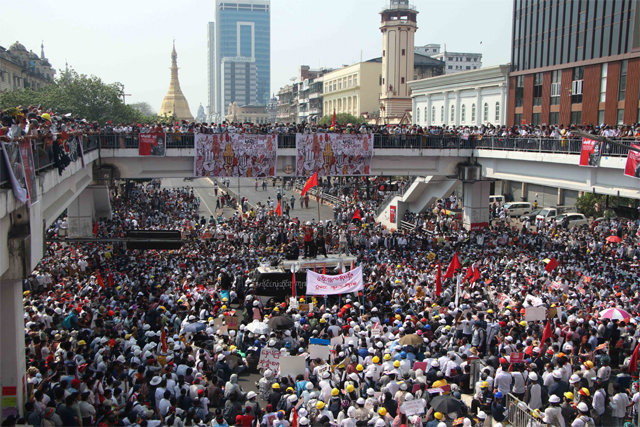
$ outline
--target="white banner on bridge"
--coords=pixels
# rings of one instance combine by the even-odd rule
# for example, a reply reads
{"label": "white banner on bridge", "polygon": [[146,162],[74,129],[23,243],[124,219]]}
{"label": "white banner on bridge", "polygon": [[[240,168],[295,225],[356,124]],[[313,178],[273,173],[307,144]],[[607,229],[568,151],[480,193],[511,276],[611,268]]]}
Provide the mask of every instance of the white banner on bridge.
{"label": "white banner on bridge", "polygon": [[373,134],[348,134],[315,133],[311,134],[296,134],[296,176],[308,177],[318,171],[318,176],[341,176],[370,175],[373,152]]}
{"label": "white banner on bridge", "polygon": [[335,295],[356,292],[364,289],[364,285],[362,273],[362,266],[338,275],[327,275],[319,274],[307,269],[306,290],[306,295]]}
{"label": "white banner on bridge", "polygon": [[274,176],[277,162],[277,135],[237,134],[209,134],[195,133],[194,138],[194,176],[219,177],[261,177]]}

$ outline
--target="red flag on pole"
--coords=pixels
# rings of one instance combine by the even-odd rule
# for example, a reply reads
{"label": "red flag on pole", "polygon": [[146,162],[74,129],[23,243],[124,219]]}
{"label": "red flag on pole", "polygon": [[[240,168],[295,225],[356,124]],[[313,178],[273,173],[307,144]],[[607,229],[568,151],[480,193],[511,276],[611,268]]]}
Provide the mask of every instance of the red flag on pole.
{"label": "red flag on pole", "polygon": [[474,266],[470,265],[467,270],[467,272],[465,276],[462,281],[463,282],[465,282],[467,280],[471,279],[471,278],[473,275],[473,267]]}
{"label": "red flag on pole", "polygon": [[359,219],[361,222],[362,220],[362,218],[359,209],[357,208],[353,215],[352,220]]}
{"label": "red flag on pole", "polygon": [[640,347],[640,343],[638,343],[635,348],[630,359],[629,364],[628,372],[631,373],[635,372],[637,369],[637,364],[639,356]]}
{"label": "red flag on pole", "polygon": [[96,221],[94,224],[93,230],[93,234],[96,235],[97,235],[98,231],[98,224]]}
{"label": "red flag on pole", "polygon": [[162,351],[166,353],[168,349],[168,345],[166,335],[166,331],[164,327],[163,328],[161,332],[161,337]]}
{"label": "red flag on pole", "polygon": [[335,127],[336,119],[336,113],[334,108],[332,122],[331,127]]}
{"label": "red flag on pole", "polygon": [[293,414],[291,425],[291,427],[298,427],[298,416],[297,411],[294,407],[292,410]]}
{"label": "red flag on pole", "polygon": [[114,282],[112,273],[108,273],[107,282],[107,283],[109,287],[113,287],[114,286]]}
{"label": "red flag on pole", "polygon": [[545,343],[547,339],[549,339],[552,335],[552,330],[550,320],[547,320],[546,326],[545,326],[542,337],[541,342],[541,347]]}
{"label": "red flag on pole", "polygon": [[99,271],[98,271],[96,276],[99,286],[103,289],[105,288],[105,284],[102,276],[101,275]]}
{"label": "red flag on pole", "polygon": [[436,284],[436,296],[438,297],[441,295],[442,291],[442,286],[441,269],[441,265],[439,260],[438,263],[437,269]]}
{"label": "red flag on pole", "polygon": [[471,283],[474,283],[481,278],[481,274],[479,269],[476,266],[473,273],[473,276],[471,280]]}
{"label": "red flag on pole", "polygon": [[556,259],[552,257],[549,261],[547,265],[545,266],[545,270],[549,273],[551,273],[558,265],[558,263]]}
{"label": "red flag on pole", "polygon": [[282,213],[281,204],[279,200],[275,211],[278,216],[282,216]]}
{"label": "red flag on pole", "polygon": [[457,270],[461,268],[461,265],[458,258],[457,252],[455,252],[453,257],[444,276],[445,279],[449,278],[453,278],[454,275]]}
{"label": "red flag on pole", "polygon": [[307,181],[301,193],[301,196],[303,196],[312,188],[318,185],[318,176],[316,171]]}

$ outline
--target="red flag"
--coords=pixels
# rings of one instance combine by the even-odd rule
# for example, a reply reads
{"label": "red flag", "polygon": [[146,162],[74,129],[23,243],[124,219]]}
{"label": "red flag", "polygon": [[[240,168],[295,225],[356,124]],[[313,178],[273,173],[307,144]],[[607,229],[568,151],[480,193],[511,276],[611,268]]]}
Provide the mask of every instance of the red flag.
{"label": "red flag", "polygon": [[558,265],[558,263],[555,258],[551,258],[549,262],[545,267],[545,270],[549,273],[551,273]]}
{"label": "red flag", "polygon": [[629,371],[627,372],[631,373],[635,372],[637,369],[637,364],[639,356],[640,347],[640,343],[639,342],[636,346],[635,350],[633,352],[629,362]]}
{"label": "red flag", "polygon": [[292,410],[293,414],[291,425],[291,427],[298,427],[298,416],[297,411],[294,407]]}
{"label": "red flag", "polygon": [[357,208],[353,215],[352,220],[359,219],[361,222],[362,220],[362,218],[359,209]]}
{"label": "red flag", "polygon": [[162,351],[167,353],[168,347],[166,335],[166,331],[164,327],[163,328],[161,332],[161,337]]}
{"label": "red flag", "polygon": [[315,172],[307,181],[301,193],[301,196],[303,196],[312,188],[318,185],[318,179],[317,172]]}
{"label": "red flag", "polygon": [[333,115],[331,127],[335,127],[336,119],[336,113],[334,109],[333,114]]}
{"label": "red flag", "polygon": [[552,336],[552,332],[550,320],[548,320],[544,329],[541,341],[541,347],[545,343],[547,339],[548,339]]}
{"label": "red flag", "polygon": [[479,269],[476,266],[473,273],[473,276],[471,280],[471,283],[474,283],[481,278],[481,274]]}
{"label": "red flag", "polygon": [[105,288],[105,284],[103,279],[99,271],[98,271],[96,276],[97,280],[98,283],[100,287],[104,289]]}
{"label": "red flag", "polygon": [[456,252],[453,257],[444,276],[445,279],[449,278],[453,278],[454,275],[457,270],[461,268],[461,264],[460,263]]}
{"label": "red flag", "polygon": [[326,275],[326,265],[327,264],[323,265],[323,270],[322,274],[325,275]]}
{"label": "red flag", "polygon": [[94,223],[93,232],[94,235],[97,235],[98,231],[98,223],[96,223],[98,222]]}
{"label": "red flag", "polygon": [[439,260],[438,263],[437,269],[436,284],[436,295],[438,298],[441,294],[442,292],[442,288],[441,269],[441,265]]}
{"label": "red flag", "polygon": [[114,286],[114,282],[112,273],[108,273],[107,282],[107,283],[109,287],[113,287]]}
{"label": "red flag", "polygon": [[358,198],[357,188],[354,188],[354,198],[357,202]]}
{"label": "red flag", "polygon": [[467,280],[471,279],[471,278],[473,275],[473,267],[474,266],[470,265],[467,270],[467,272],[465,276],[462,281],[463,282],[465,282]]}
{"label": "red flag", "polygon": [[292,272],[292,296],[295,297],[296,295],[296,287],[295,276],[295,272]]}
{"label": "red flag", "polygon": [[281,204],[279,200],[275,211],[278,216],[282,216],[282,213]]}

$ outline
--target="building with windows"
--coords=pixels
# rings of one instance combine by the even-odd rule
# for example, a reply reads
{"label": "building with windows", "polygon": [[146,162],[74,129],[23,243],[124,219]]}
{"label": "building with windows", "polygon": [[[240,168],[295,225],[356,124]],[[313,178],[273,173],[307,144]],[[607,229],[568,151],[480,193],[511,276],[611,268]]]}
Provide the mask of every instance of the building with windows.
{"label": "building with windows", "polygon": [[367,61],[361,62],[335,70],[324,75],[323,82],[323,96],[324,114],[328,115],[343,113],[347,113],[357,117],[362,116],[368,117],[379,110],[380,106],[379,102],[382,67],[382,61],[380,57]]}
{"label": "building with windows", "polygon": [[[211,121],[220,121],[225,114],[225,108],[234,102],[242,106],[250,99],[253,104],[266,106],[270,98],[270,0],[215,0],[215,21],[208,23],[208,66],[209,102],[208,111]],[[239,95],[244,94],[242,99],[235,99],[235,95]],[[237,91],[231,88],[240,86],[244,88]]]}
{"label": "building with windows", "polygon": [[444,70],[445,74],[451,74],[464,71],[474,70],[482,67],[482,53],[474,53],[452,52],[446,51],[446,44],[445,49],[442,53],[440,44],[427,44],[427,45],[415,47],[415,52],[419,54],[443,61],[445,65]]}
{"label": "building with windows", "polygon": [[41,46],[41,52],[40,57],[32,51],[28,51],[21,43],[16,42],[6,49],[0,45],[0,91],[10,91],[30,88],[36,90],[54,82],[55,71],[45,56],[43,43]]}
{"label": "building with windows", "polygon": [[428,78],[409,82],[412,100],[412,123],[424,126],[477,126],[485,124],[504,125],[506,121],[506,113],[505,108],[508,92],[507,88],[509,68],[508,64]]}
{"label": "building with windows", "polygon": [[278,93],[277,114],[276,118],[278,122],[287,123],[315,123],[323,116],[323,75],[332,70],[323,68],[319,69],[312,69],[307,65],[300,66],[298,75],[292,84],[281,88]]}
{"label": "building with windows", "polygon": [[514,0],[512,46],[511,50],[512,66],[510,74],[507,121],[509,125],[525,123],[542,124],[603,124],[612,125],[638,122],[639,118],[640,52],[640,2],[636,0],[611,0],[603,1],[581,0],[564,1],[556,0]]}

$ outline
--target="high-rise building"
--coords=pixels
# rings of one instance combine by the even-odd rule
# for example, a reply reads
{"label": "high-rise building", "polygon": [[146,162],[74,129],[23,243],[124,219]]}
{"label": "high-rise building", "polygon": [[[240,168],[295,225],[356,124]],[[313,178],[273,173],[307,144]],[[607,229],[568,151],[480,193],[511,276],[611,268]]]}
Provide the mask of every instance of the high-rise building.
{"label": "high-rise building", "polygon": [[525,123],[540,124],[630,124],[638,121],[639,107],[640,57],[640,0],[608,0],[604,1],[584,0],[514,0],[511,59],[512,67],[509,77],[509,95],[507,121],[509,125]]}
{"label": "high-rise building", "polygon": [[384,122],[399,120],[402,116],[411,111],[412,104],[407,83],[414,78],[414,35],[417,29],[417,12],[414,6],[410,5],[408,0],[389,0],[389,3],[381,13],[381,24],[380,29],[383,35],[382,72],[380,103],[380,115]]}
{"label": "high-rise building", "polygon": [[270,97],[270,0],[215,0],[215,22],[208,23],[209,73],[209,102],[208,111],[212,121],[222,120],[229,105],[235,102],[240,106],[252,104],[266,106]]}

